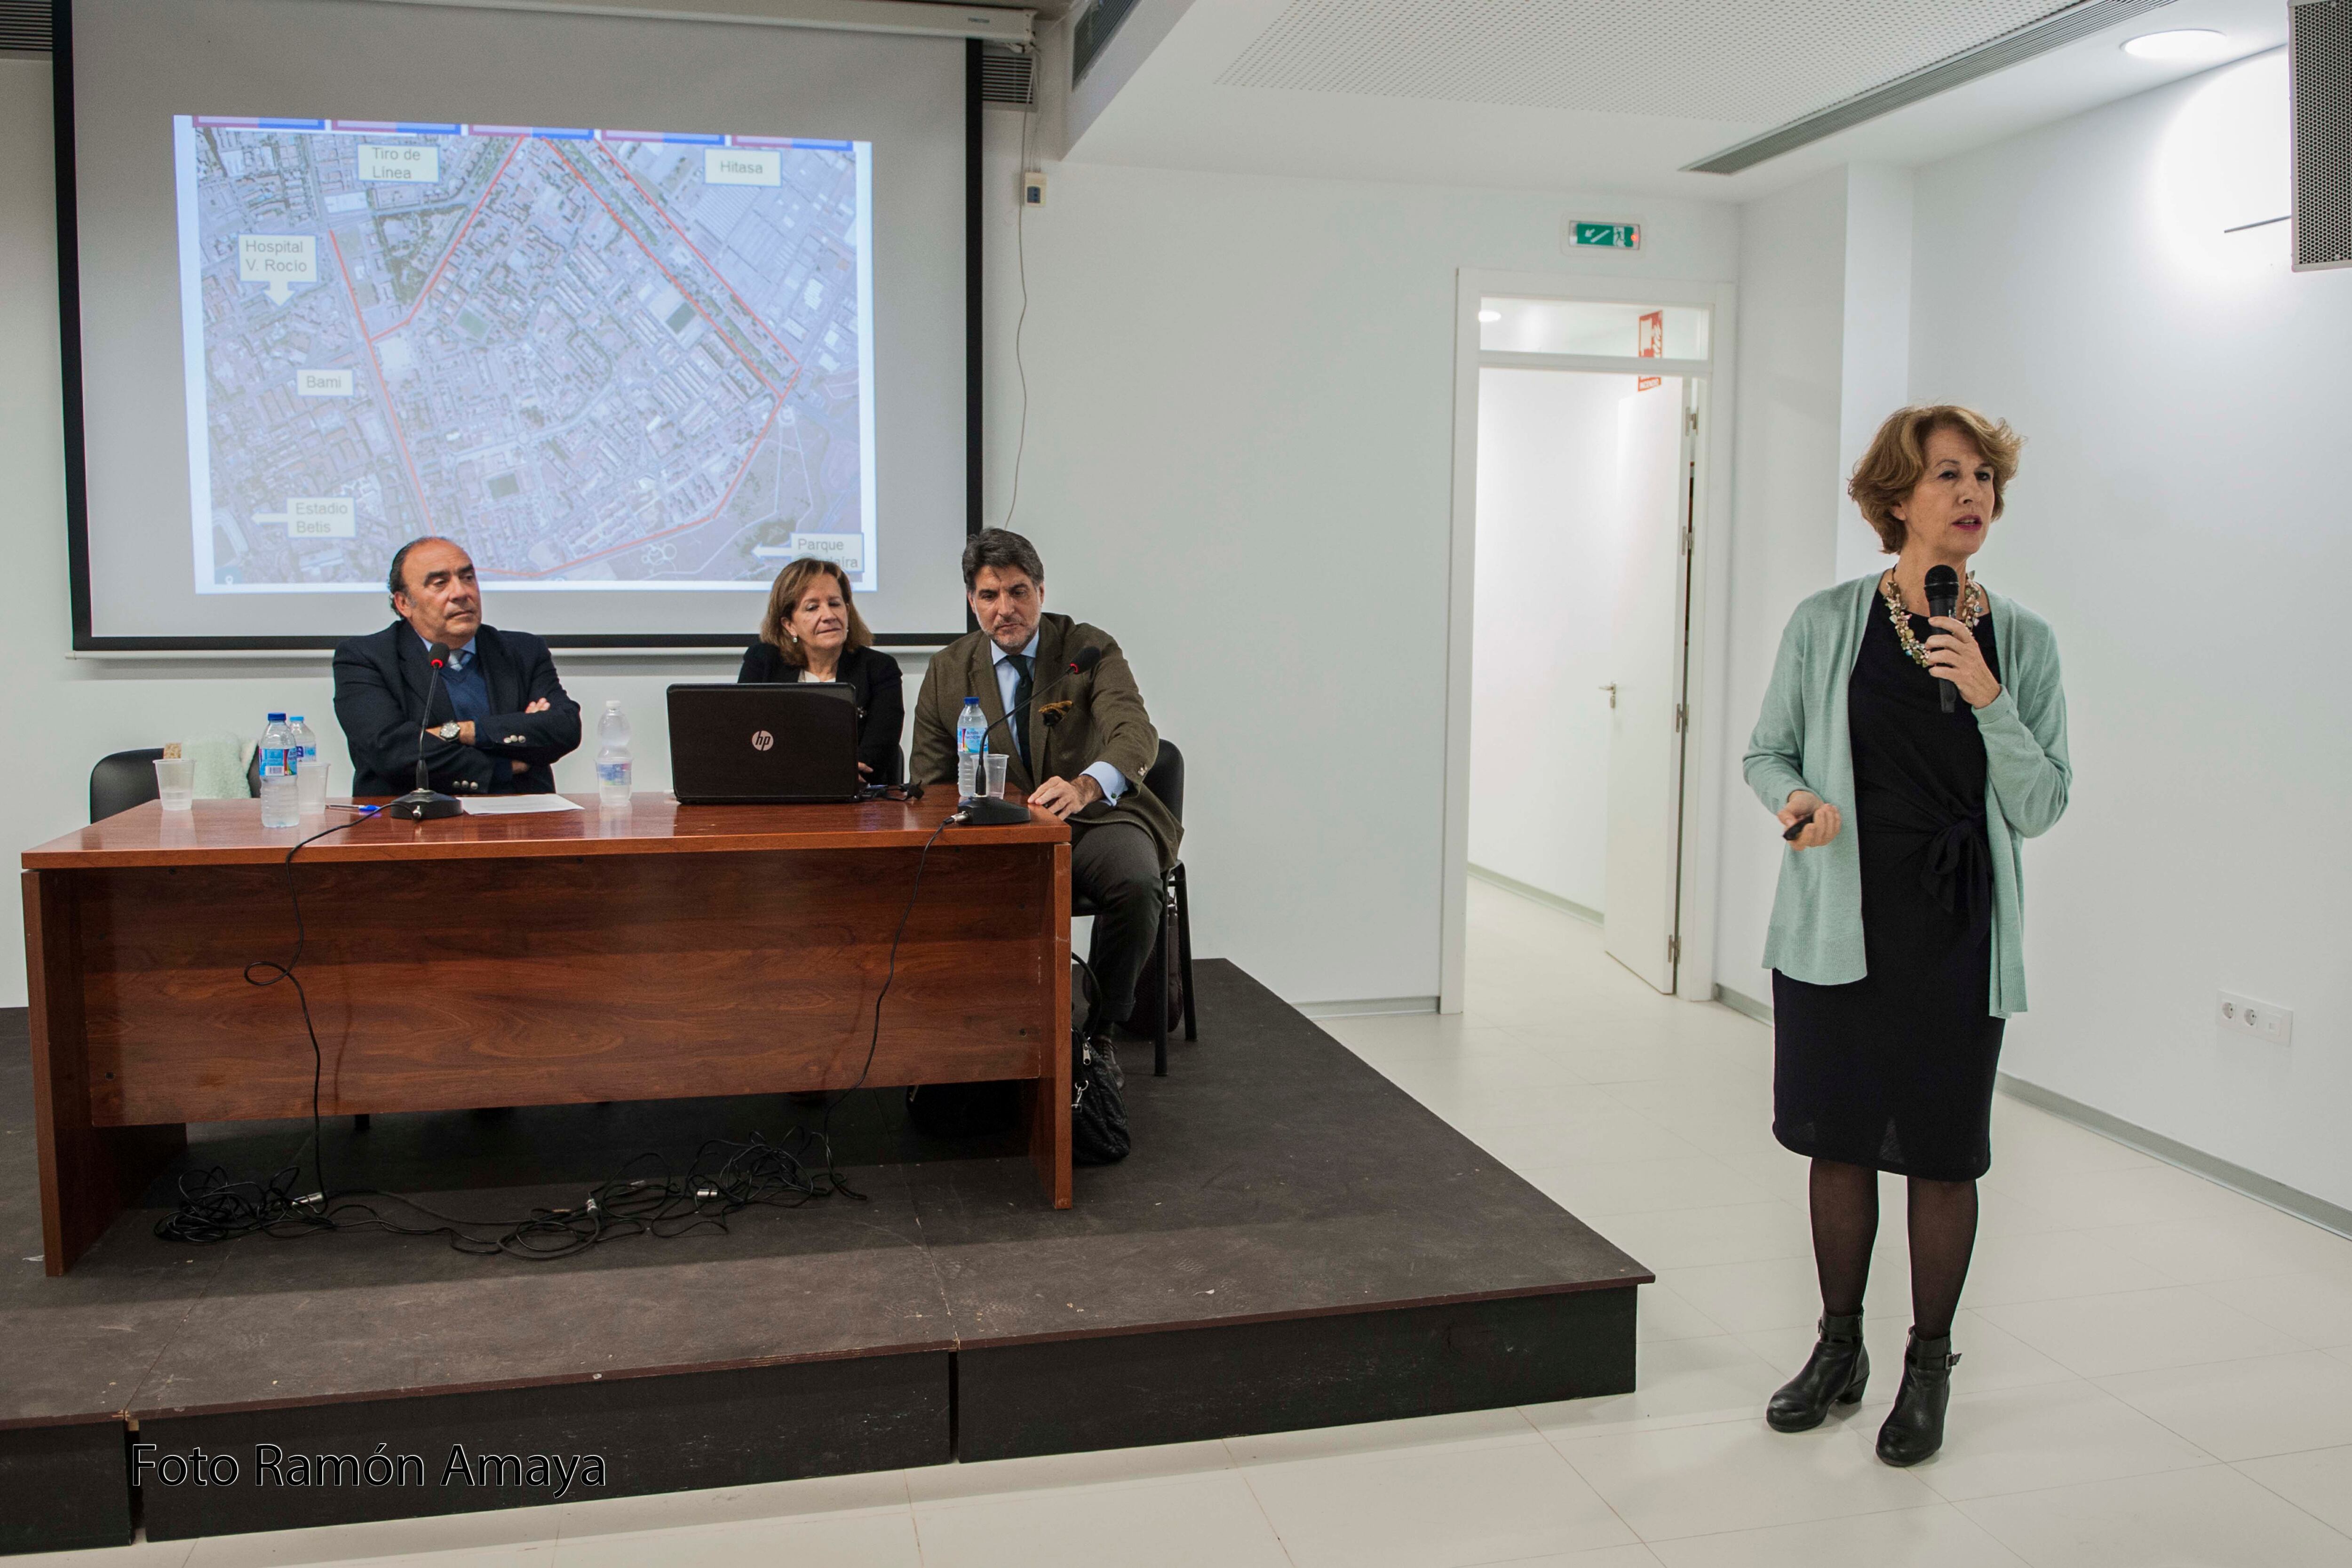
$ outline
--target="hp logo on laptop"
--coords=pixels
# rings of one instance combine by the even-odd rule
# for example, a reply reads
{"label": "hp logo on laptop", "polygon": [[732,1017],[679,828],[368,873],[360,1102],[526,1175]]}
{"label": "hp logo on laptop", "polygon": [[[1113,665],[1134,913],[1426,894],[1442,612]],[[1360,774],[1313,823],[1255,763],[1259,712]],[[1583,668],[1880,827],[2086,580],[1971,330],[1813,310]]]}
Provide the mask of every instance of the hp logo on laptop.
{"label": "hp logo on laptop", "polygon": [[751,744],[756,752],[765,752],[772,750],[775,743],[774,737],[771,731],[763,729],[753,732],[751,738]]}

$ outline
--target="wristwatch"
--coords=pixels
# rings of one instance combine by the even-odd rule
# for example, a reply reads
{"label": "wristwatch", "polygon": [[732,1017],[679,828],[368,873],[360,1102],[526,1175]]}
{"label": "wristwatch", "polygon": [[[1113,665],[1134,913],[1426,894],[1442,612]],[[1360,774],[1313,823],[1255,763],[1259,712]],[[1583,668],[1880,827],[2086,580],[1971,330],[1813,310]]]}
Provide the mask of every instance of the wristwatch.
{"label": "wristwatch", "polygon": [[435,731],[442,740],[453,742],[458,738],[460,731],[460,722],[453,720],[437,727]]}

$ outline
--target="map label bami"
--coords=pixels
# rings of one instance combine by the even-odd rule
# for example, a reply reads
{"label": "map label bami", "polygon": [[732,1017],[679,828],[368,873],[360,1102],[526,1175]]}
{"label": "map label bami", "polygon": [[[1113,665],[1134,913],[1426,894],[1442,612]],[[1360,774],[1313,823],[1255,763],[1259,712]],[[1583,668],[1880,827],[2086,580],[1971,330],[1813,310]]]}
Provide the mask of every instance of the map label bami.
{"label": "map label bami", "polygon": [[704,152],[705,183],[709,184],[777,187],[781,185],[782,156],[779,151],[729,148],[713,148]]}
{"label": "map label bami", "polygon": [[437,182],[439,149],[428,145],[362,143],[358,149],[358,177],[364,182],[429,184]]}
{"label": "map label bami", "polygon": [[307,397],[350,397],[354,395],[353,372],[350,369],[330,370],[303,369],[297,373],[297,395]]}

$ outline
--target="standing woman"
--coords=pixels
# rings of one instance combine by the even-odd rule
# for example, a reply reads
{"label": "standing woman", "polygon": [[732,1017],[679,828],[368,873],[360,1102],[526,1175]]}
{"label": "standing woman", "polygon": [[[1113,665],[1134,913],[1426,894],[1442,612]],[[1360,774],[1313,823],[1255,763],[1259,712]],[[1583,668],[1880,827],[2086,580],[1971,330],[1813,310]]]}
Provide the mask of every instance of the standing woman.
{"label": "standing woman", "polygon": [[[1813,595],[1788,623],[1745,764],[1745,775],[1789,837],[1764,958],[1775,973],[1775,1137],[1811,1161],[1809,1205],[1824,1312],[1812,1357],[1769,1401],[1769,1425],[1791,1433],[1819,1426],[1833,1405],[1859,1402],[1869,1373],[1861,1312],[1876,1227],[1880,1171],[1906,1177],[1913,1322],[1900,1390],[1876,1443],[1885,1463],[1915,1465],[1940,1448],[1949,1390],[1952,1323],[1976,1237],[1978,1178],[1990,1167],[1989,1117],[2005,1017],[2022,1009],[2021,842],[2053,826],[2066,807],[2070,775],[2057,647],[2044,621],[1977,583],[1968,567],[2002,509],[2021,442],[2009,426],[1961,406],[1903,408],[1885,422],[1852,477],[1848,491],[1896,561],[1890,570]],[[1959,576],[1958,615],[1930,618],[1926,578],[1938,565]],[[1939,693],[1948,681],[1959,698],[1947,713]]]}
{"label": "standing woman", "polygon": [[851,687],[858,713],[857,751],[860,775],[869,783],[898,784],[898,753],[904,714],[901,671],[895,658],[873,646],[873,637],[856,608],[846,576],[832,563],[803,557],[788,563],[776,577],[760,628],[760,639],[746,651],[737,683],[844,682]]}

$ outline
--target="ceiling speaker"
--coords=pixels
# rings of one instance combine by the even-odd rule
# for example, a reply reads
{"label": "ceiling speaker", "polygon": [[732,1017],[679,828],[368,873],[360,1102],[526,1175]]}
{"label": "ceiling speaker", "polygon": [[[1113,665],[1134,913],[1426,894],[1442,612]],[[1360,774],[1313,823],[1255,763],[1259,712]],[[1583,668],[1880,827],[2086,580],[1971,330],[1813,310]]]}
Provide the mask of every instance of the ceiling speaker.
{"label": "ceiling speaker", "polygon": [[2291,7],[2290,55],[2292,90],[2294,268],[2299,271],[2352,266],[2352,0],[2302,0]]}

